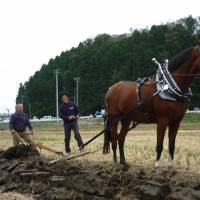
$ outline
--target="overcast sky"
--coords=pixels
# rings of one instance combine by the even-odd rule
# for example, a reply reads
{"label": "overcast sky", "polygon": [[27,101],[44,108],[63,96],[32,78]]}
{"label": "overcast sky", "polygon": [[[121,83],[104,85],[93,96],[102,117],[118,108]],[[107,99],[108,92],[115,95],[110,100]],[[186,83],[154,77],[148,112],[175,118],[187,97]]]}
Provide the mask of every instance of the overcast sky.
{"label": "overcast sky", "polygon": [[0,112],[7,112],[6,109],[14,110],[15,100],[19,84],[28,80],[30,76],[34,74],[43,64],[48,63],[49,58],[53,58],[60,53],[78,45],[82,41],[88,38],[92,38],[99,34],[105,33],[112,34],[120,34],[129,32],[130,28],[141,28],[150,27],[154,24],[159,24],[169,22],[191,15],[195,17],[199,16],[200,6],[199,0],[192,0],[188,1],[182,0],[141,0],[137,1],[131,0],[0,0],[0,91],[1,95],[0,100]]}

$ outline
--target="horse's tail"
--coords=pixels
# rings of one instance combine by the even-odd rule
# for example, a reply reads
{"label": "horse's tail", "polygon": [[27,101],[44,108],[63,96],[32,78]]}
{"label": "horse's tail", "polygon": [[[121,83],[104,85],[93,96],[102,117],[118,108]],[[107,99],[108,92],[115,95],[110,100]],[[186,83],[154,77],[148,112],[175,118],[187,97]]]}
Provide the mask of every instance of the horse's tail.
{"label": "horse's tail", "polygon": [[107,154],[110,153],[110,149],[111,135],[109,124],[108,117],[107,108],[108,110],[108,104],[105,99],[105,103],[104,105],[105,109],[106,113],[105,111],[104,122],[104,131],[105,129],[104,136],[104,141],[103,150],[103,154]]}

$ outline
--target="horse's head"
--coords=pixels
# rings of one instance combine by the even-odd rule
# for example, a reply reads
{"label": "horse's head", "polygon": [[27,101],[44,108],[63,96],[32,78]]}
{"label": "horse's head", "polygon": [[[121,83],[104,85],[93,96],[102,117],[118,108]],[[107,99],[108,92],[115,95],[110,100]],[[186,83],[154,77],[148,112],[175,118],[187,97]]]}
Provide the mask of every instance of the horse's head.
{"label": "horse's head", "polygon": [[200,70],[200,41],[196,36],[195,34],[194,39],[196,43],[196,45],[193,49],[193,59],[194,61],[193,62],[193,67],[195,72],[196,70],[196,72]]}
{"label": "horse's head", "polygon": [[190,87],[192,82],[195,77],[195,76],[200,70],[200,41],[195,35],[194,38],[196,42],[196,46],[192,47],[189,48],[184,50],[179,54],[172,59],[170,61],[168,65],[168,69],[172,74],[176,74],[175,79],[175,80],[181,89],[182,91],[187,92],[189,87]]}

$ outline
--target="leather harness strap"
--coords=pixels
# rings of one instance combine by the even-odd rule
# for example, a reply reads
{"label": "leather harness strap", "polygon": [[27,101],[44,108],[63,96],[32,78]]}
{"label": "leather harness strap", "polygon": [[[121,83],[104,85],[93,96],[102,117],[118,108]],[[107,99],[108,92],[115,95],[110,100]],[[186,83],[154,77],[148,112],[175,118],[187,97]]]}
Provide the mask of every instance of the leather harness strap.
{"label": "leather harness strap", "polygon": [[142,101],[141,96],[141,88],[144,84],[144,83],[150,79],[151,78],[142,78],[144,79],[138,78],[136,81],[136,91],[137,103],[138,105],[141,104]]}

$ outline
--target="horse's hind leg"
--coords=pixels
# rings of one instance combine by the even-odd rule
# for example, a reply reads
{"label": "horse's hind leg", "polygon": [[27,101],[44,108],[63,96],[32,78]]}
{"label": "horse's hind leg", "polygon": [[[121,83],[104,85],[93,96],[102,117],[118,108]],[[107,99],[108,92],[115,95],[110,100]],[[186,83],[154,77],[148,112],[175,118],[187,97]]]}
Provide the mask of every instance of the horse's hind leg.
{"label": "horse's hind leg", "polygon": [[117,125],[118,124],[114,125],[110,128],[111,135],[112,147],[113,153],[113,157],[115,164],[117,161],[117,155],[116,151],[117,147],[117,135],[118,137],[117,130]]}
{"label": "horse's hind leg", "polygon": [[125,138],[129,128],[130,122],[122,122],[122,126],[120,132],[120,134],[118,136],[119,152],[120,154],[120,163],[124,165],[127,165],[125,158],[124,151],[124,146]]}

